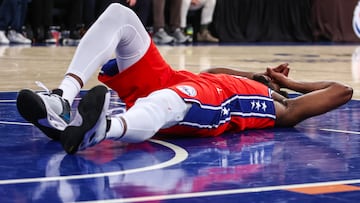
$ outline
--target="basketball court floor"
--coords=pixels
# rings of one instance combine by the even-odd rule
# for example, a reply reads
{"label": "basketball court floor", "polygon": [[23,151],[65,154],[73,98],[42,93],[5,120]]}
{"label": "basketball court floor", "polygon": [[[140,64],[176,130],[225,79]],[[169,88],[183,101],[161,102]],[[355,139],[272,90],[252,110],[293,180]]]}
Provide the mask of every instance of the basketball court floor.
{"label": "basketball court floor", "polygon": [[[67,155],[58,143],[49,139],[36,128],[21,118],[16,109],[15,101],[18,91],[23,88],[41,90],[34,81],[41,81],[50,89],[57,87],[74,53],[75,47],[52,47],[0,46],[0,203],[17,202],[203,202],[301,203],[308,202],[357,203],[360,198],[360,45],[275,45],[259,44],[256,45],[159,46],[160,51],[166,60],[176,69],[185,69],[195,72],[214,66],[230,67],[248,71],[261,72],[268,66],[275,66],[286,61],[291,67],[290,76],[296,79],[309,81],[320,80],[337,80],[354,87],[354,97],[349,103],[323,115],[308,119],[293,128],[258,130],[252,130],[210,138],[166,137],[158,137],[142,143],[126,145],[115,141],[106,141],[92,148],[75,155]],[[99,83],[94,75],[72,107],[75,109],[82,94],[91,87]],[[112,107],[124,107],[113,91],[110,103]]]}

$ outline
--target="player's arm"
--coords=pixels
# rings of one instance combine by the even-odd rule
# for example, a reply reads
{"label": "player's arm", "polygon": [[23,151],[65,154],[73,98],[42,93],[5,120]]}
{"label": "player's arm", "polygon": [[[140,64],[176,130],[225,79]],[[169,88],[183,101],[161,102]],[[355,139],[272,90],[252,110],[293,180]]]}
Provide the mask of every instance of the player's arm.
{"label": "player's arm", "polygon": [[293,126],[307,118],[325,113],[338,107],[348,102],[352,98],[353,90],[351,87],[337,82],[332,81],[306,82],[296,81],[280,73],[276,72],[271,69],[267,69],[267,74],[276,83],[282,87],[287,88],[300,93],[304,94],[292,99],[284,99],[279,102],[275,102],[276,114],[277,118],[276,125],[281,126]]}
{"label": "player's arm", "polygon": [[[273,81],[268,75],[266,71],[265,71],[261,73],[248,72],[244,71],[220,67],[222,68],[217,67],[219,68],[212,68],[205,71],[203,72],[206,72],[214,74],[227,74],[245,77],[254,80],[263,84],[269,87],[283,96],[287,97],[287,92],[283,91],[280,90],[280,86]],[[279,73],[286,77],[288,76],[290,70],[289,68],[289,64],[285,63],[279,65],[275,67],[269,68],[275,72]]]}
{"label": "player's arm", "polygon": [[211,68],[204,71],[202,72],[205,72],[215,74],[226,74],[239,76],[244,77],[251,79],[254,77],[255,73],[251,72],[242,71],[233,69],[220,67],[215,67],[217,68]]}
{"label": "player's arm", "polygon": [[[254,76],[267,76],[267,72],[265,71],[261,73],[257,73],[244,71],[221,67],[214,67],[216,68],[211,68],[204,71],[205,72],[211,73],[214,74],[227,74],[245,77],[250,79],[254,79]],[[280,73],[287,77],[290,69],[289,70],[289,65],[288,63],[284,63],[272,68],[271,69],[276,72]],[[265,78],[269,80],[271,78]]]}

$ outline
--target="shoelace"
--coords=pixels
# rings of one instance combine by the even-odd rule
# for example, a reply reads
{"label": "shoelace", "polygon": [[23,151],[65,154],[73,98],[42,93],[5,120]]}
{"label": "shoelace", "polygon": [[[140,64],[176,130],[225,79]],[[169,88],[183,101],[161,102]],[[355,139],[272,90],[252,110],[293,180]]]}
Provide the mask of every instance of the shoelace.
{"label": "shoelace", "polygon": [[51,92],[43,83],[39,81],[35,81],[35,83],[36,85],[44,90],[49,94],[51,94]]}

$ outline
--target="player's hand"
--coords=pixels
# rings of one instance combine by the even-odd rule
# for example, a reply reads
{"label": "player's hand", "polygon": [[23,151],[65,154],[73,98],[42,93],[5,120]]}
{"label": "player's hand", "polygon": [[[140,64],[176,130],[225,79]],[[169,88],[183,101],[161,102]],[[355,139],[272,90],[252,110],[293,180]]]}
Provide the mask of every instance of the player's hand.
{"label": "player's hand", "polygon": [[276,67],[268,67],[271,69],[275,72],[280,73],[287,77],[288,77],[289,71],[290,71],[289,64],[287,63],[283,63],[285,64],[281,64]]}
{"label": "player's hand", "polygon": [[[273,70],[275,72],[280,73],[287,77],[288,77],[289,71],[290,71],[289,64],[287,63],[283,63],[285,64],[281,64],[275,67],[267,67],[267,69],[269,68]],[[270,75],[268,75],[267,71],[260,73],[256,73],[255,72],[254,77],[263,76],[263,77],[267,79],[266,80],[270,81],[271,80]]]}
{"label": "player's hand", "polygon": [[270,79],[272,84],[276,84],[277,85],[281,88],[285,87],[286,89],[289,80],[288,75],[289,69],[284,66],[280,67],[280,69],[279,66],[275,68],[267,68],[266,73],[266,74]]}
{"label": "player's hand", "polygon": [[281,64],[275,67],[270,67],[266,68],[269,69],[262,73],[255,73],[252,78],[257,81],[262,83],[268,86],[272,89],[276,91],[280,91],[280,88],[283,87],[281,84],[278,84],[278,80],[272,78],[275,73],[283,75],[284,77],[288,77],[289,72],[290,70],[288,62],[283,64]]}

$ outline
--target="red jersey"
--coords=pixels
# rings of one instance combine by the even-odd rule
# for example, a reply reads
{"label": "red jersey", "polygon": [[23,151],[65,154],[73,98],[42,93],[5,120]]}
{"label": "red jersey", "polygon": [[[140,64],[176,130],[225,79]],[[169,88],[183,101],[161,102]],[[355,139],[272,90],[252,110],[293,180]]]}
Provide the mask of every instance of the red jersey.
{"label": "red jersey", "polygon": [[241,77],[223,74],[213,74],[205,73],[195,74],[188,71],[178,71],[174,70],[165,62],[153,42],[144,56],[136,63],[119,74],[112,76],[104,74],[99,75],[99,80],[117,92],[119,96],[126,104],[129,109],[139,97],[145,97],[154,91],[166,88],[173,90],[188,103],[193,104],[185,117],[178,125],[165,129],[160,130],[160,133],[183,135],[210,136],[216,136],[226,132],[236,132],[248,129],[255,129],[273,127],[275,123],[275,109],[270,89],[265,85],[249,79]]}

